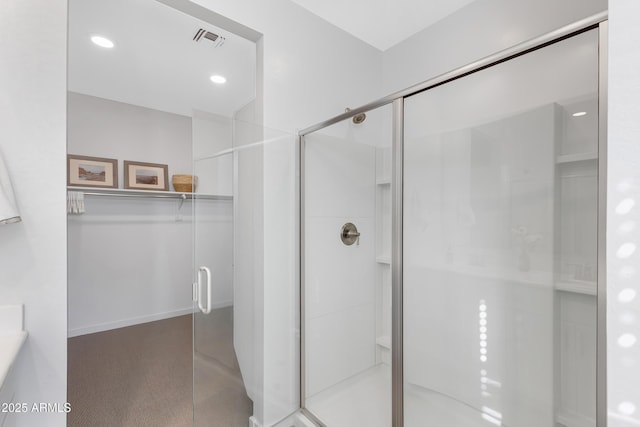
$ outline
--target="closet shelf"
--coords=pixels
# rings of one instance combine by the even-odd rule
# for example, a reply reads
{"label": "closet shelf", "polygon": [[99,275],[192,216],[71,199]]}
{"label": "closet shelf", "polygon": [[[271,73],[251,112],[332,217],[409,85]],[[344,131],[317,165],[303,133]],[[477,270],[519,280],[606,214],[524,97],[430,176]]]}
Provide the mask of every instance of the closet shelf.
{"label": "closet shelf", "polygon": [[190,193],[166,191],[144,190],[139,190],[104,188],[68,186],[67,191],[78,191],[90,196],[103,196],[126,197],[151,198],[183,199],[210,200],[232,200],[232,196],[217,195],[211,194]]}

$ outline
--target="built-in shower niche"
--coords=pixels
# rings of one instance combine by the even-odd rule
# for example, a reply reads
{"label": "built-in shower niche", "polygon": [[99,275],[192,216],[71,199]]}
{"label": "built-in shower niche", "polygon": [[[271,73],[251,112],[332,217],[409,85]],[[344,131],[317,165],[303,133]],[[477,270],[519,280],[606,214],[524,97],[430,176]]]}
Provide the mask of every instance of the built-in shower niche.
{"label": "built-in shower niche", "polygon": [[375,170],[376,182],[375,205],[376,212],[375,216],[376,240],[376,269],[375,273],[376,287],[376,362],[391,365],[391,336],[392,326],[391,319],[392,303],[391,280],[391,241],[392,235],[391,228],[392,224],[391,179],[391,147],[376,147],[376,161]]}

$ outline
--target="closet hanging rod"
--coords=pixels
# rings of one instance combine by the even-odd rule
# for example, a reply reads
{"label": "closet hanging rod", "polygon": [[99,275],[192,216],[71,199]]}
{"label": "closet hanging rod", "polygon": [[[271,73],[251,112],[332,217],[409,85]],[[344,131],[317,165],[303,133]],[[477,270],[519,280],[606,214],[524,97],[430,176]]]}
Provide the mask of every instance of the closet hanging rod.
{"label": "closet hanging rod", "polygon": [[232,196],[217,195],[211,194],[188,193],[164,191],[142,190],[116,189],[104,189],[89,187],[81,187],[69,186],[66,190],[80,192],[85,195],[94,196],[132,197],[143,198],[186,199],[215,200],[232,200]]}

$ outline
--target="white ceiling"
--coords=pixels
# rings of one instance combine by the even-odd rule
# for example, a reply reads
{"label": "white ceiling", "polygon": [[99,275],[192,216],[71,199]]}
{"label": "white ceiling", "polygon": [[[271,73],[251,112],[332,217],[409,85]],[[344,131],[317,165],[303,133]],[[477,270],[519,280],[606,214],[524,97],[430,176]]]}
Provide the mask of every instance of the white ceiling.
{"label": "white ceiling", "polygon": [[[154,0],[70,0],[69,8],[69,90],[80,93],[189,116],[196,110],[219,114],[228,117],[255,97],[255,44],[173,9]],[[216,48],[210,41],[202,39],[197,43],[192,39],[200,27],[227,37],[223,46]],[[99,48],[89,40],[95,33],[112,39],[116,46],[112,49]],[[225,85],[215,85],[209,79],[212,74],[222,74],[228,79]]]}
{"label": "white ceiling", "polygon": [[[218,114],[229,117],[255,97],[256,57],[255,44],[169,7],[155,0],[69,0],[69,90],[76,92],[183,115],[191,116],[194,110]],[[397,0],[393,2],[377,0],[291,0],[299,5],[377,48],[385,50],[475,0]],[[216,48],[206,39],[197,43],[192,40],[199,27],[227,37],[223,46]],[[110,38],[117,46],[109,50],[95,46],[89,38],[97,34]],[[228,83],[215,86],[208,78],[213,74],[225,75]]]}
{"label": "white ceiling", "polygon": [[470,3],[474,0],[345,0],[290,0],[380,50],[384,51],[414,34],[438,21]]}

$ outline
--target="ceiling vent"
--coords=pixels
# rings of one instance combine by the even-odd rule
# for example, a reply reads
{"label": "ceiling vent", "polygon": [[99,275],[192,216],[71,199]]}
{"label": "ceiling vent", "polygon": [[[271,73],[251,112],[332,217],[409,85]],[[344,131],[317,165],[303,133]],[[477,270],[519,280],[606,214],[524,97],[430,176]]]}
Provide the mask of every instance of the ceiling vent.
{"label": "ceiling vent", "polygon": [[213,47],[219,47],[223,45],[226,39],[226,38],[215,33],[207,31],[203,29],[199,29],[193,38],[194,42],[199,42],[203,39],[206,39],[213,43]]}

